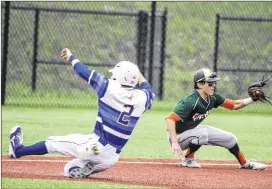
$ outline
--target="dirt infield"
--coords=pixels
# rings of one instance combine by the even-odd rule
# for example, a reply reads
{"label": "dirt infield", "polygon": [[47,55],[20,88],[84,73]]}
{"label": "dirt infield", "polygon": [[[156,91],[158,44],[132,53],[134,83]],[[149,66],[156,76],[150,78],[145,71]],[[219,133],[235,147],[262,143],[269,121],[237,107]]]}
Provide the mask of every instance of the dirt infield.
{"label": "dirt infield", "polygon": [[[98,181],[116,183],[134,184],[139,185],[175,188],[194,188],[198,189],[207,188],[214,189],[239,188],[256,189],[271,188],[272,178],[272,162],[264,162],[269,165],[267,169],[262,171],[248,170],[244,170],[238,169],[238,165],[236,161],[200,161],[202,168],[195,169],[189,168],[183,168],[177,165],[175,161],[167,159],[125,159],[121,158],[117,164],[112,168],[104,172],[95,174],[86,179],[78,179],[82,181]],[[29,156],[14,160],[9,159],[5,156],[2,156],[2,177],[17,178],[31,178],[57,180],[72,180],[63,176],[63,166],[72,158],[59,157],[37,156]]]}

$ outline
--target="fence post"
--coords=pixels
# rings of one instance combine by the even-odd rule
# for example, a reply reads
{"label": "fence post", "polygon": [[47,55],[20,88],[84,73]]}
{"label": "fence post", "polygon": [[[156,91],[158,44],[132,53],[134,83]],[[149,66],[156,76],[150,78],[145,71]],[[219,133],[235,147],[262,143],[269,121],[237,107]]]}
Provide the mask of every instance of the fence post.
{"label": "fence post", "polygon": [[39,20],[39,16],[40,10],[36,9],[35,12],[34,26],[33,41],[33,50],[32,67],[32,91],[34,92],[36,88],[36,76],[37,64],[37,60],[38,44],[38,36]]}
{"label": "fence post", "polygon": [[216,14],[216,25],[215,40],[214,55],[214,62],[213,71],[216,72],[217,72],[217,68],[218,52],[219,38],[219,34],[220,18],[220,14]]}
{"label": "fence post", "polygon": [[149,81],[152,85],[153,81],[152,83],[153,77],[153,57],[154,45],[155,25],[156,19],[155,21],[156,5],[156,1],[152,1],[151,7],[152,7],[151,15],[150,28],[150,41],[149,46],[150,44],[149,49]]}
{"label": "fence post", "polygon": [[143,11],[139,11],[138,15],[137,30],[137,41],[138,39],[137,46],[137,63],[141,71],[145,76],[145,71],[146,53],[146,49],[148,30],[148,13]]}
{"label": "fence post", "polygon": [[165,57],[166,38],[166,33],[167,17],[167,12],[168,14],[167,8],[165,8],[162,19],[162,28],[161,39],[160,62],[160,77],[159,94],[159,99],[162,100],[163,98],[164,76]]}
{"label": "fence post", "polygon": [[1,105],[3,105],[5,104],[6,88],[6,83],[7,67],[8,55],[8,51],[9,29],[10,11],[10,3],[8,0],[5,5],[4,24],[4,32],[3,37],[4,37],[3,41],[2,58],[2,64],[1,81],[2,79],[1,88]]}

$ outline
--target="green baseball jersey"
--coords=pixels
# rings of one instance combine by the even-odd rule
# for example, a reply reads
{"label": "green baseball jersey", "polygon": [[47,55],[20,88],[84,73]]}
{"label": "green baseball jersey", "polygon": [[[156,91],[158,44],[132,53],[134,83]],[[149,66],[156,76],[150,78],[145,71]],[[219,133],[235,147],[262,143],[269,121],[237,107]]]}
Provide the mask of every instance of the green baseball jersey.
{"label": "green baseball jersey", "polygon": [[181,119],[182,120],[177,121],[176,124],[176,131],[178,134],[195,127],[203,121],[208,115],[213,108],[217,108],[220,105],[225,101],[225,97],[222,96],[216,93],[215,92],[212,96],[208,96],[208,97],[207,101],[202,98],[197,90],[195,90],[190,94],[182,99],[177,105],[175,108],[174,113],[178,115]]}

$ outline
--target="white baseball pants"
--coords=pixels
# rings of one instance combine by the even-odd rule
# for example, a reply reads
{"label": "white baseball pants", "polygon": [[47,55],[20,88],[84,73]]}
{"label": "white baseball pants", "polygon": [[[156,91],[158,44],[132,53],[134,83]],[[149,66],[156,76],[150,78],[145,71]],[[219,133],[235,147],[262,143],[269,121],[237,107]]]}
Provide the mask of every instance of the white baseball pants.
{"label": "white baseball pants", "polygon": [[[93,173],[100,172],[110,168],[117,162],[120,156],[116,151],[116,149],[108,144],[104,146],[99,142],[99,138],[100,137],[93,133],[89,135],[78,134],[74,134],[63,136],[50,136],[45,142],[46,148],[47,146],[48,153],[53,154],[60,154],[74,157],[76,158],[66,164],[64,168],[64,176],[69,176],[69,172],[70,168],[74,167],[78,167],[83,168],[87,163],[91,162],[94,167]],[[93,143],[97,143],[97,146],[100,152],[98,155],[92,154],[91,147]]]}

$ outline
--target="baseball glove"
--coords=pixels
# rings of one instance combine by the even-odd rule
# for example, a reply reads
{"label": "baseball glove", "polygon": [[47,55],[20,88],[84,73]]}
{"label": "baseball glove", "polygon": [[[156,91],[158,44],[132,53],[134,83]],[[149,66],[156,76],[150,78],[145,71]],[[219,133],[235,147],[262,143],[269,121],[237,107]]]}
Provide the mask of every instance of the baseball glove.
{"label": "baseball glove", "polygon": [[253,101],[258,101],[258,100],[264,103],[267,102],[271,104],[272,106],[272,104],[267,98],[271,99],[269,98],[271,97],[266,96],[264,93],[263,88],[266,84],[272,77],[268,78],[270,79],[264,80],[264,76],[262,80],[262,81],[257,82],[252,84],[248,87],[248,93],[250,97],[251,97]]}

